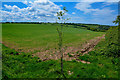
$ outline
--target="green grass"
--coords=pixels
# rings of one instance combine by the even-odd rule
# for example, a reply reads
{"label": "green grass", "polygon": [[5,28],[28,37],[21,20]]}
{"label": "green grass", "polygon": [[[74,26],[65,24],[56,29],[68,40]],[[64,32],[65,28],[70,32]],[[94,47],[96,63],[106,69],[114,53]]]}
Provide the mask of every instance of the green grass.
{"label": "green grass", "polygon": [[[58,36],[56,30],[55,25],[45,24],[47,25],[35,24],[4,24],[3,27],[3,42],[9,46],[7,47],[3,45],[2,46],[2,75],[3,79],[7,80],[7,78],[63,78],[61,74],[60,73],[60,60],[52,60],[42,61],[38,58],[40,57],[34,57],[33,58],[32,53],[27,53],[21,52],[21,54],[13,49],[10,49],[10,47],[14,46],[20,48],[33,48],[41,47],[45,48],[46,46],[46,44],[42,44],[42,42],[49,43],[50,43],[50,46],[47,47],[52,48],[56,47],[57,41]],[[119,55],[118,57],[114,57],[114,54],[109,52],[105,50],[106,46],[106,41],[110,43],[110,41],[114,42],[115,43],[117,41],[116,36],[116,31],[111,29],[112,32],[107,33],[106,38],[104,39],[95,46],[94,51],[89,52],[89,53],[79,57],[79,59],[90,62],[90,64],[85,64],[81,62],[77,62],[76,60],[68,61],[63,61],[63,69],[64,73],[67,78],[89,78],[104,79],[102,78],[118,79],[119,61]],[[88,30],[72,28],[64,28],[64,45],[67,45],[78,46],[76,45],[80,43],[85,41],[83,40],[91,39],[94,37],[102,35],[103,33],[90,31]],[[105,54],[113,54],[113,56],[109,56]],[[108,47],[107,47],[107,49],[112,49]],[[69,57],[71,57],[70,53],[69,55],[68,53]],[[88,36],[87,35],[87,34],[92,34]],[[78,51],[77,54],[80,54]],[[111,35],[112,37],[112,38],[110,37]],[[35,43],[32,42],[36,41],[35,42]],[[55,40],[56,42],[56,43],[54,42]],[[113,47],[112,51],[114,49]],[[28,41],[31,40],[33,41]],[[65,41],[66,39],[66,43]]]}
{"label": "green grass", "polygon": [[0,59],[0,79],[2,79],[2,59]]}
{"label": "green grass", "polygon": [[[3,63],[2,67],[3,75],[2,77],[7,79],[8,78],[63,78],[62,74],[61,76],[60,73],[60,60],[52,60],[44,61],[44,62],[38,59],[40,58],[36,57],[32,57],[32,55],[31,54],[23,53],[19,55],[16,54],[17,52],[15,50],[11,49],[8,48],[3,45]],[[101,56],[96,54],[92,52],[91,52],[87,58],[91,63],[92,64],[86,64],[79,62],[74,61],[76,60],[70,61],[64,61],[63,67],[65,75],[68,78],[99,78],[97,79],[104,78],[118,78],[118,64],[112,64],[114,63],[111,61],[116,59],[112,58],[106,58],[105,56]],[[15,54],[11,54],[12,53],[13,53]],[[116,62],[118,63],[118,61]]]}
{"label": "green grass", "polygon": [[[0,68],[0,79],[2,79],[2,67],[1,67]],[[0,64],[2,64],[2,62],[0,60]],[[0,66],[3,66],[1,65],[0,65]]]}
{"label": "green grass", "polygon": [[[46,24],[3,24],[2,27],[2,39],[5,45],[11,48],[19,49],[28,50],[32,49],[33,51],[36,50],[55,48],[57,48],[58,40],[58,34],[56,30],[56,25]],[[63,41],[63,45],[66,46],[77,46],[86,41],[98,36],[101,36],[105,33],[101,32],[96,32],[88,30],[76,28],[68,27],[64,27]],[[58,24],[57,26],[59,26]]]}

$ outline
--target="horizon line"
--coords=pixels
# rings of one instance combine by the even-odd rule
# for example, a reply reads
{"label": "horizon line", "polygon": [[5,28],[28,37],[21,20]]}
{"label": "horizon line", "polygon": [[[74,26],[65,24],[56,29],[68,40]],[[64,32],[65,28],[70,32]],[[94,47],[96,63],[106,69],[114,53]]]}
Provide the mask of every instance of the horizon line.
{"label": "horizon line", "polygon": [[[57,23],[55,22],[0,22],[1,23]],[[71,23],[74,24],[72,23],[77,24],[91,24],[100,25],[113,26],[118,26],[116,25],[111,25],[103,24],[91,23],[80,23],[76,22],[78,23],[71,22],[67,22],[67,23]],[[62,24],[64,24],[63,22]],[[61,23],[60,22],[60,24],[61,24]],[[65,24],[66,24],[66,23],[65,22]]]}

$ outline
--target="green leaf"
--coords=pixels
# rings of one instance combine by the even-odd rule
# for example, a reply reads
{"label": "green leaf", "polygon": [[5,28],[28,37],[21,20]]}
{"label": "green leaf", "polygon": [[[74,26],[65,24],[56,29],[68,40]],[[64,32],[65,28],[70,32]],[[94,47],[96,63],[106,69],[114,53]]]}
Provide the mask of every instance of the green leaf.
{"label": "green leaf", "polygon": [[60,20],[60,17],[57,18]]}

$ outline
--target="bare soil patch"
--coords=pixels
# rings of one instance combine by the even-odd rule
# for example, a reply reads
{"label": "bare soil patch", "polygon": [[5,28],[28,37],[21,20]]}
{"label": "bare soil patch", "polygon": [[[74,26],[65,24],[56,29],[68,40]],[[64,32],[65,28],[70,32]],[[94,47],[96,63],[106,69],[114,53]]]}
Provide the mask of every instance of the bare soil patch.
{"label": "bare soil patch", "polygon": [[[88,62],[78,59],[79,56],[83,56],[83,55],[88,53],[88,52],[93,50],[94,48],[98,43],[99,42],[101,42],[99,41],[105,37],[105,35],[104,35],[100,37],[97,37],[88,41],[85,43],[84,43],[81,45],[77,47],[65,47],[62,49],[64,58],[64,60],[68,61],[75,60],[79,62],[90,64],[90,62]],[[58,50],[52,49],[51,50],[47,50],[42,52],[38,52],[34,54],[33,55],[33,56],[37,56],[41,58],[40,59],[44,61],[54,59],[55,60],[60,59],[61,55]]]}

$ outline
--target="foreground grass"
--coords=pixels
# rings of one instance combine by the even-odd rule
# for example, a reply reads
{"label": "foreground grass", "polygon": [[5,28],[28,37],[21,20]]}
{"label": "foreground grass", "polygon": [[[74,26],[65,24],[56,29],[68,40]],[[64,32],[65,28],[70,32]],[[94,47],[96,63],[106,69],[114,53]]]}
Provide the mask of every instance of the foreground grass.
{"label": "foreground grass", "polygon": [[[3,24],[2,29],[2,37],[3,37],[2,39],[5,45],[11,48],[13,48],[17,50],[21,50],[30,52],[29,50],[33,51],[36,50],[48,49],[53,48],[57,48],[58,42],[58,34],[56,30],[56,26],[61,26],[59,25],[43,24]],[[69,27],[65,27],[63,31],[64,31],[63,38],[63,45],[66,46],[77,46],[84,42],[94,38],[94,37],[101,36],[105,33],[103,32],[96,32],[88,30],[76,28]]]}
{"label": "foreground grass", "polygon": [[[36,57],[32,57],[32,56],[33,55],[24,53],[20,54],[14,50],[8,48],[3,45],[3,69],[2,67],[3,74],[3,78],[36,78],[63,78],[60,74],[60,60],[49,60],[44,62],[38,59],[40,58]],[[106,58],[104,55],[102,56],[95,52],[94,51],[90,52],[89,51],[89,56],[87,55],[85,55],[79,58],[91,62],[91,64],[84,64],[80,62],[76,62],[75,60],[71,61],[64,61],[64,72],[66,77],[69,78],[118,78],[118,63],[117,58],[111,58],[113,57]],[[101,45],[102,43],[98,44]],[[83,57],[85,58],[82,58]],[[115,63],[117,64],[114,64]]]}
{"label": "foreground grass", "polygon": [[[2,74],[4,79],[7,80],[6,78],[63,78],[60,74],[60,60],[54,60],[42,61],[37,57],[33,57],[31,53],[20,53],[3,45],[2,46],[2,61],[3,65],[2,66],[2,70],[3,74]],[[66,77],[69,78],[118,78],[118,56],[113,56],[114,54],[108,56],[106,55],[110,53],[111,50],[114,50],[114,53],[115,53],[116,47],[111,48],[105,46],[105,41],[103,40],[94,48],[95,50],[88,53],[88,55],[80,56],[79,59],[90,62],[90,64],[85,64],[80,62],[74,61],[76,60],[70,61],[64,61],[64,72]],[[40,45],[41,41],[52,44],[54,44],[49,46],[50,47],[55,47],[52,45],[55,45],[55,42],[52,42],[52,40],[46,40],[49,39],[56,39],[57,35],[56,29],[55,26],[49,25],[50,24],[44,25],[32,24],[4,24],[3,29],[3,42],[5,42],[9,47],[14,46],[21,48],[25,46],[27,48],[36,48],[40,46],[44,48],[46,44],[44,44]],[[64,33],[64,44],[68,45],[70,42],[71,41],[76,45],[78,42],[79,44],[79,39],[84,41],[88,39],[88,40],[96,36],[104,34],[102,33],[94,32],[82,29],[69,28],[65,28]],[[109,32],[108,38],[105,39],[112,42],[112,44],[110,45],[117,46],[115,45],[117,44],[113,45],[117,40],[116,41],[117,36],[115,36],[116,34],[111,37],[111,34],[116,33],[116,30],[112,30]],[[68,40],[68,42],[66,41],[65,43],[65,40]],[[70,38],[71,36],[72,38],[72,39]],[[28,41],[31,40],[33,41]],[[56,34],[56,38],[55,36]],[[65,36],[66,34],[66,38]],[[35,44],[34,42],[35,40]],[[107,53],[106,51],[107,49]]]}

